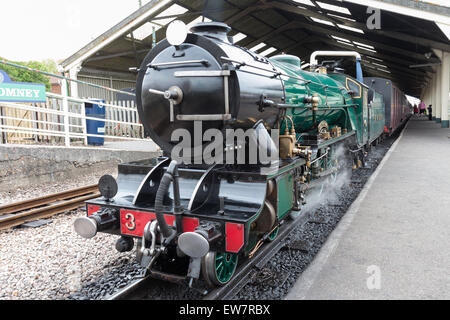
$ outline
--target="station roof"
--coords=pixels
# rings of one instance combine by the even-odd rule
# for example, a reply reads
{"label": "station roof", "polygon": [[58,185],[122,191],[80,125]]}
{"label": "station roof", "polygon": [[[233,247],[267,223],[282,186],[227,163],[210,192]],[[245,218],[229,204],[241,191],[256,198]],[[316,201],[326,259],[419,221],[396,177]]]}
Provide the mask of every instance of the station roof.
{"label": "station roof", "polygon": [[[204,19],[224,22],[233,28],[229,35],[233,36],[235,44],[248,48],[268,57],[282,53],[297,55],[305,62],[309,62],[310,54],[317,50],[344,50],[357,51],[361,54],[364,76],[374,76],[392,79],[407,95],[419,96],[422,89],[433,73],[433,66],[440,63],[439,50],[450,52],[450,8],[429,3],[412,0],[294,0],[152,0],[128,17],[64,61],[61,65],[67,70],[80,66],[85,72],[94,71],[103,71],[126,74],[129,68],[138,66],[152,46],[154,29],[157,41],[164,39],[167,25],[175,19],[181,20],[190,26]],[[373,8],[381,9],[379,29],[373,29],[368,19],[376,13]]]}

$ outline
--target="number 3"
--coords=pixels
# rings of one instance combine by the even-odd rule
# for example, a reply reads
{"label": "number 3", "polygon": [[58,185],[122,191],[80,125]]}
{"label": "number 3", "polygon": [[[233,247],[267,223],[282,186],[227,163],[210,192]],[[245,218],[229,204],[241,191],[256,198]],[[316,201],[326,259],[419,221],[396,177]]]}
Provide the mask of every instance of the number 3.
{"label": "number 3", "polygon": [[129,213],[125,216],[125,218],[127,222],[125,225],[128,229],[128,230],[133,231],[136,229],[135,218],[133,214]]}

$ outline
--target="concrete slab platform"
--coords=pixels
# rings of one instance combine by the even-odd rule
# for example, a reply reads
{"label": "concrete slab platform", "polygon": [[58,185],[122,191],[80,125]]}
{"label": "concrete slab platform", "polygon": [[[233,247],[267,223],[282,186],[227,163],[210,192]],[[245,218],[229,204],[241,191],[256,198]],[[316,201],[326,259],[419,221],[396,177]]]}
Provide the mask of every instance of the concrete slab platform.
{"label": "concrete slab platform", "polygon": [[151,141],[122,141],[118,142],[110,142],[101,147],[70,147],[34,145],[0,145],[0,191],[14,190],[18,187],[37,185],[48,182],[63,181],[72,177],[83,174],[92,172],[96,170],[110,168],[114,170],[119,163],[142,160],[155,157],[161,155],[159,148]]}
{"label": "concrete slab platform", "polygon": [[443,129],[439,124],[423,119],[413,119],[388,153],[359,196],[355,201],[314,260],[301,276],[286,298],[291,300],[304,299],[450,299],[450,148],[449,129]]}
{"label": "concrete slab platform", "polygon": [[160,151],[160,149],[158,145],[151,140],[147,140],[149,141],[105,141],[104,146],[104,148],[119,150],[137,151],[146,152],[155,152]]}

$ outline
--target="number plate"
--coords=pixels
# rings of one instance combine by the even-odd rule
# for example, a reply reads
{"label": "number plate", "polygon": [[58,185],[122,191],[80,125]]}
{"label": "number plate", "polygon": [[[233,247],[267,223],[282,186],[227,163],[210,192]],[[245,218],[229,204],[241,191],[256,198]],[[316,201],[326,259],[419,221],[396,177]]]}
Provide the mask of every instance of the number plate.
{"label": "number plate", "polygon": [[[125,209],[121,209],[120,214],[121,229],[121,233],[125,235],[129,235],[138,237],[142,237],[144,229],[148,222],[152,221],[156,219],[156,214],[151,212],[145,212]],[[195,218],[183,217],[183,232],[193,232],[197,228],[199,224],[199,220]],[[166,221],[168,225],[173,226],[175,220],[175,216],[171,215],[164,215]]]}

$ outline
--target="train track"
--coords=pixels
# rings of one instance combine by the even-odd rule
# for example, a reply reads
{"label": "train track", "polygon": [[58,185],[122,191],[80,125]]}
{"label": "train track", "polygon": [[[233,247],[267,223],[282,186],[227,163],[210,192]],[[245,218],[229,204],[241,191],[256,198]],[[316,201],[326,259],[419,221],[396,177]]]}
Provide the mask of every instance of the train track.
{"label": "train track", "polygon": [[[231,299],[248,283],[281,248],[287,245],[287,241],[292,230],[298,227],[305,225],[310,219],[310,213],[306,212],[294,220],[287,220],[280,229],[278,236],[273,241],[265,243],[256,253],[251,259],[247,259],[238,267],[234,276],[231,281],[224,286],[213,289],[205,294],[203,300],[227,300]],[[125,287],[115,293],[104,298],[106,300],[120,300],[133,299],[133,297],[141,297],[146,295],[140,291],[146,291],[146,285],[150,283],[152,279],[150,275],[135,280]]]}
{"label": "train track", "polygon": [[152,280],[151,276],[147,276],[135,280],[120,290],[115,293],[104,298],[104,300],[126,300],[129,296],[133,295],[136,291],[145,289],[145,284],[146,284]]}
{"label": "train track", "polygon": [[264,244],[251,259],[247,259],[242,265],[238,267],[234,276],[229,283],[222,287],[219,287],[209,292],[204,298],[204,300],[230,300],[249,282],[253,279],[255,275],[259,272],[274,255],[280,251],[280,249],[287,245],[287,241],[291,233],[295,228],[304,226],[310,219],[310,212],[306,212],[294,220],[285,220],[286,222],[280,229],[278,236],[272,241]]}
{"label": "train track", "polygon": [[32,199],[0,206],[0,230],[8,229],[32,221],[50,217],[54,215],[75,209],[81,206],[86,201],[100,196],[98,189],[98,185],[90,185],[88,186],[69,190]]}

